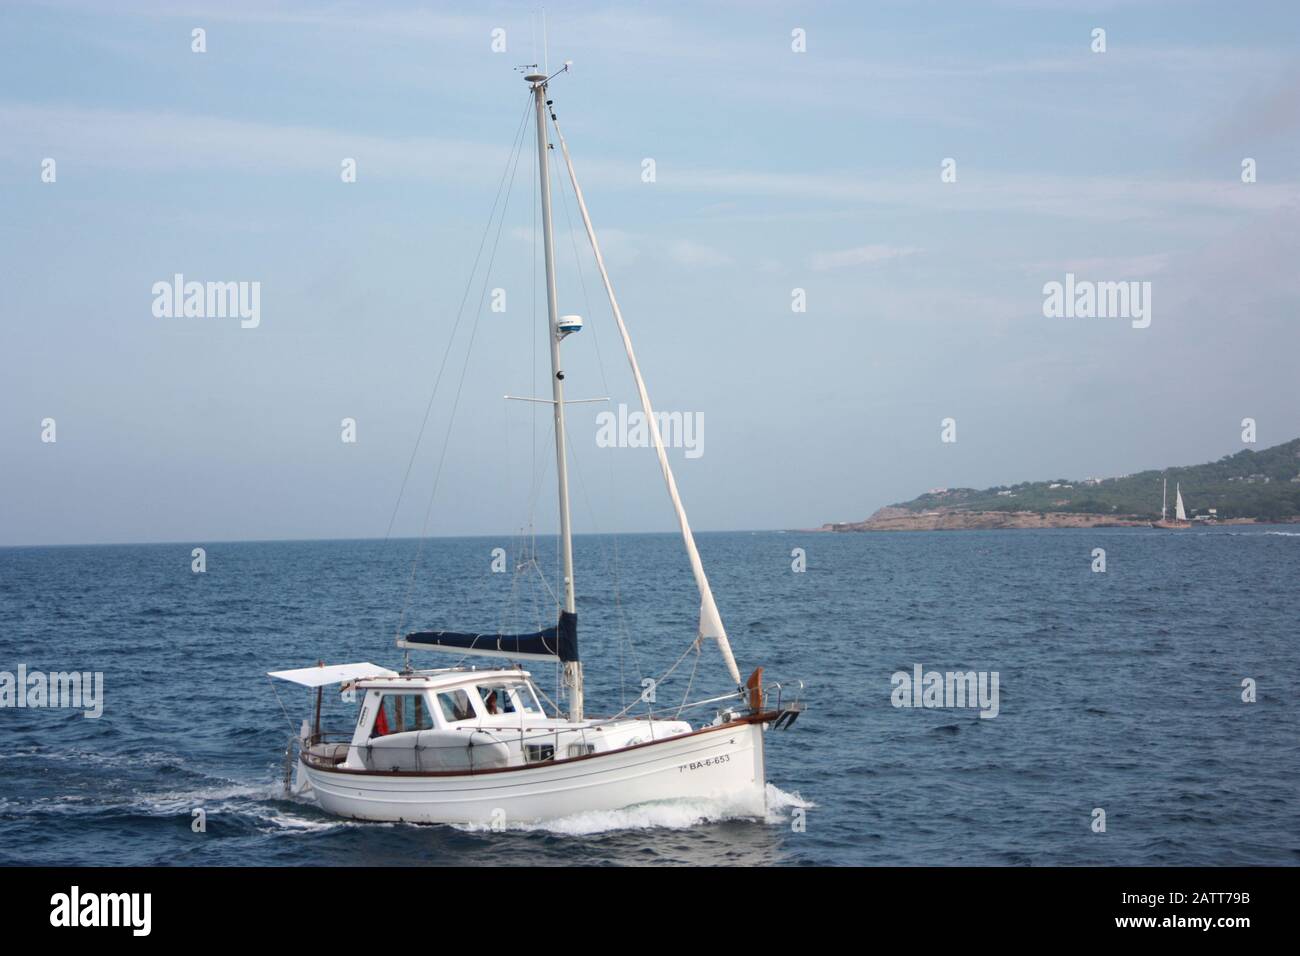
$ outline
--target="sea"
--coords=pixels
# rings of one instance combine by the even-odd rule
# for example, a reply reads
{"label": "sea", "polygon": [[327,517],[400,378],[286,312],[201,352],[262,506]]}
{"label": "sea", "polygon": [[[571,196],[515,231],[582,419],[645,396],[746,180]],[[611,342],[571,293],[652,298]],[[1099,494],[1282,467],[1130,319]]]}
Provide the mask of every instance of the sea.
{"label": "sea", "polygon": [[[1043,865],[1300,864],[1300,534],[1293,525],[1159,531],[1136,528],[876,533],[729,532],[699,534],[699,545],[743,673],[762,665],[766,680],[807,707],[791,728],[767,733],[768,810],[758,818],[706,801],[646,805],[497,830],[470,827],[367,823],[336,819],[284,790],[286,742],[313,706],[309,690],[267,679],[273,669],[359,661],[401,666],[395,635],[417,628],[524,630],[553,623],[557,587],[554,537],[194,543],[0,549],[0,671],[102,673],[102,715],[71,708],[0,708],[0,863],[11,865]],[[579,625],[589,714],[653,712],[705,722],[714,710],[688,704],[731,690],[716,645],[692,651],[699,601],[677,536],[650,534],[575,538]],[[896,691],[919,667],[922,673],[973,672],[998,682],[996,714],[938,696],[933,707]],[[349,730],[355,708],[331,691],[324,702],[326,728]],[[554,700],[559,676],[549,664],[533,669],[541,688]],[[414,667],[449,666],[444,656],[413,651]],[[647,704],[642,689],[677,663]]]}

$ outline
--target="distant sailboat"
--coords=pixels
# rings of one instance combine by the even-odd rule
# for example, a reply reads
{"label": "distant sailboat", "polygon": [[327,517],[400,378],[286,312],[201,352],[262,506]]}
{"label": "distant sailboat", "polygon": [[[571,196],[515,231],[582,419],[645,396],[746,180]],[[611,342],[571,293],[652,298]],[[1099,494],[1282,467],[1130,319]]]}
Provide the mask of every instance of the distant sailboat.
{"label": "distant sailboat", "polygon": [[1180,484],[1176,483],[1175,517],[1172,521],[1167,519],[1167,478],[1163,484],[1161,517],[1159,521],[1150,523],[1152,528],[1164,529],[1168,530],[1190,528],[1191,524],[1187,517],[1180,491]]}

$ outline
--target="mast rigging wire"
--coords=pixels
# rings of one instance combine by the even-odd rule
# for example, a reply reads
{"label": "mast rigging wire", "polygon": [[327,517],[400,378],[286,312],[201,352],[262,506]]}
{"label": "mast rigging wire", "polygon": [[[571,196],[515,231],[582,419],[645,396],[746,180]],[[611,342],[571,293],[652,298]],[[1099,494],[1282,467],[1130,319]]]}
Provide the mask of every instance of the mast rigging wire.
{"label": "mast rigging wire", "polygon": [[[417,435],[416,441],[407,464],[385,535],[385,542],[390,538],[395,519],[419,449],[450,352],[454,344],[455,338],[487,237],[490,233],[492,221],[511,162],[508,158],[483,232],[447,344]],[[511,156],[517,150],[527,116],[531,98],[525,108],[511,146]]]}
{"label": "mast rigging wire", "polygon": [[[484,271],[478,306],[476,310],[454,399],[427,504],[416,553],[408,580],[403,603],[395,632],[395,638],[400,639],[406,613],[409,608],[415,580],[427,536],[428,524],[443,468],[451,432],[458,407],[487,289],[487,284],[490,278],[518,165],[527,117],[526,109],[516,133],[511,156],[507,159],[508,185],[504,173],[483,238],[480,243],[479,255],[491,229],[492,219],[505,188],[504,200],[501,204],[501,212],[487,265]],[[444,369],[455,337],[453,327],[453,334],[449,341],[437,378],[437,384],[441,383]],[[457,315],[456,326],[459,326],[466,299],[473,281],[472,271]],[[432,406],[434,396],[432,394],[420,432],[422,437],[429,410]],[[476,255],[475,268],[479,259]],[[434,395],[438,389],[435,384]]]}

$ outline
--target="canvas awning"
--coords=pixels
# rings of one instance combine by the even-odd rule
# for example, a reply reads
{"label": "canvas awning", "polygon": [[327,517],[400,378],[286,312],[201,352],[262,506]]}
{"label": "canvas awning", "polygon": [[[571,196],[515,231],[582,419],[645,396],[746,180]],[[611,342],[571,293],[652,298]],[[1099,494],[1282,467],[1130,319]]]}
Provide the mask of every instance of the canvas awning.
{"label": "canvas awning", "polygon": [[369,677],[398,677],[397,672],[366,662],[348,664],[317,666],[287,670],[268,672],[268,676],[312,688],[351,681]]}

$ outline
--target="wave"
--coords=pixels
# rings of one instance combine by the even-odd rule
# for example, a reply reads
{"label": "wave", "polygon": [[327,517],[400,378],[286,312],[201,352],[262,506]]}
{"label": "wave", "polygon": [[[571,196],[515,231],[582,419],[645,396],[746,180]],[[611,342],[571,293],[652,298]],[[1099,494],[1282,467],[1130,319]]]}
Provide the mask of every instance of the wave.
{"label": "wave", "polygon": [[96,798],[85,795],[68,795],[23,801],[0,799],[0,814],[15,818],[76,818],[89,824],[128,820],[159,823],[176,819],[192,821],[194,809],[204,809],[208,827],[219,827],[229,834],[257,832],[266,835],[321,832],[361,827],[393,828],[393,823],[357,821],[328,816],[313,802],[285,797],[281,783],[242,784],[231,781],[215,782],[192,789],[133,794],[127,797]]}
{"label": "wave", "polygon": [[141,795],[131,802],[131,808],[142,815],[163,817],[190,816],[193,810],[201,807],[207,812],[209,823],[217,821],[238,826],[242,824],[265,834],[281,832],[319,832],[364,826],[392,828],[395,823],[359,821],[329,816],[313,801],[286,795],[281,782],[247,784],[225,781],[221,785],[200,787],[195,789]]}
{"label": "wave", "polygon": [[6,753],[0,753],[0,760],[26,760],[45,761],[91,765],[102,767],[132,769],[142,765],[152,767],[180,765],[186,761],[175,753],[162,751],[116,752],[110,753],[86,750],[51,750],[39,745],[24,745]]}
{"label": "wave", "polygon": [[[507,824],[506,829],[521,832],[542,832],[565,836],[585,836],[615,832],[660,829],[684,830],[700,825],[735,820],[760,820],[767,824],[782,825],[788,823],[793,809],[810,809],[816,805],[796,793],[786,793],[768,782],[764,808],[742,798],[696,798],[652,802],[615,810],[586,811],[547,821]],[[490,831],[491,825],[475,824],[456,824],[454,828],[468,832]]]}
{"label": "wave", "polygon": [[1197,533],[1198,536],[1233,537],[1256,537],[1269,536],[1300,537],[1300,532],[1284,531],[1202,531]]}

